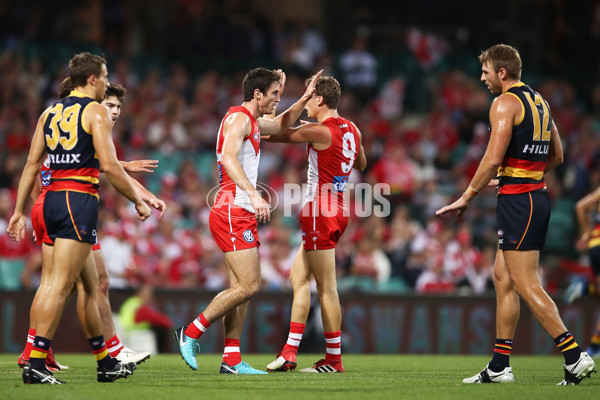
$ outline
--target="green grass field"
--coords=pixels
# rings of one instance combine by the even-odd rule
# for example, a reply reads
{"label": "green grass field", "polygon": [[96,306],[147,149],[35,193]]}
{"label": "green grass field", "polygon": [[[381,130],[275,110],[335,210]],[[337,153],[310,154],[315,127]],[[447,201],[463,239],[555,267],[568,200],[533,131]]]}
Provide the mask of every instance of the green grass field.
{"label": "green grass field", "polygon": [[[0,399],[37,399],[41,400],[90,399],[197,399],[266,400],[270,399],[321,400],[434,399],[570,399],[577,400],[600,398],[600,375],[594,374],[577,386],[563,387],[554,386],[562,379],[562,356],[512,356],[511,361],[516,380],[514,384],[465,385],[461,383],[462,378],[475,374],[489,361],[489,356],[379,355],[344,355],[345,374],[304,374],[296,372],[274,373],[264,376],[232,376],[218,375],[221,355],[198,355],[199,371],[191,371],[178,355],[156,355],[138,367],[133,376],[113,383],[96,383],[95,362],[90,354],[57,354],[59,362],[71,366],[71,370],[54,373],[58,378],[69,383],[62,386],[24,385],[16,362],[18,354],[0,354]],[[244,360],[261,369],[272,360],[272,355],[249,355],[244,355]],[[321,356],[299,354],[299,368],[309,366]]]}

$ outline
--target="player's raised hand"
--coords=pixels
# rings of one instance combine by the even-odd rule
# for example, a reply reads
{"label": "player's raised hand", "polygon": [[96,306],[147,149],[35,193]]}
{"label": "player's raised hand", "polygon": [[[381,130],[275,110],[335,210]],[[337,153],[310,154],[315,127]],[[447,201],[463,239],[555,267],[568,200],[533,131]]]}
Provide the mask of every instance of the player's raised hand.
{"label": "player's raised hand", "polygon": [[310,83],[307,87],[305,92],[303,96],[304,99],[307,100],[312,96],[316,89],[316,84],[318,79],[321,75],[323,71],[323,69],[322,69],[316,73],[313,77]]}
{"label": "player's raised hand", "polygon": [[7,230],[8,235],[12,240],[17,242],[25,237],[26,225],[26,219],[25,215],[19,213],[15,213],[11,218],[8,225]]}
{"label": "player's raised hand", "polygon": [[285,88],[286,80],[286,75],[282,70],[282,69],[275,70],[281,74],[280,86],[281,85],[279,93],[280,98],[282,96]]}
{"label": "player's raised hand", "polygon": [[159,160],[135,160],[128,162],[123,162],[121,163],[126,172],[144,172],[153,173],[154,169],[158,167]]}

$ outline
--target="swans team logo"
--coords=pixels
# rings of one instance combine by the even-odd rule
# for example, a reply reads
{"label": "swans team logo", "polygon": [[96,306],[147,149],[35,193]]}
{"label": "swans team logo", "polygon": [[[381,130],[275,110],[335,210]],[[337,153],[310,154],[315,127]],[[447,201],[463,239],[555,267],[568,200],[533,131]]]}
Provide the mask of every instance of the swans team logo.
{"label": "swans team logo", "polygon": [[244,231],[243,235],[243,239],[248,243],[253,243],[255,240],[253,235],[252,230],[248,229]]}

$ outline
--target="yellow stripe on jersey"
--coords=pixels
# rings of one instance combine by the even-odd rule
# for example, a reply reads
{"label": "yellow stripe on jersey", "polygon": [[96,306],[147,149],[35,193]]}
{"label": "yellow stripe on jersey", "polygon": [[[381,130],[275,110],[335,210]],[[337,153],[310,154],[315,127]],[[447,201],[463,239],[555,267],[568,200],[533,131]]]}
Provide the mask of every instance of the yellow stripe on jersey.
{"label": "yellow stripe on jersey", "polygon": [[94,177],[86,176],[62,176],[54,179],[57,180],[78,180],[85,181],[89,182],[93,184],[97,184],[99,183],[99,179]]}
{"label": "yellow stripe on jersey", "polygon": [[505,176],[519,178],[528,178],[536,180],[542,180],[544,172],[542,171],[532,171],[524,169],[513,167],[503,167],[505,168],[500,168],[498,172],[500,176]]}
{"label": "yellow stripe on jersey", "polygon": [[600,246],[600,238],[593,238],[595,239],[591,239],[588,243],[588,248],[592,248],[595,247]]}

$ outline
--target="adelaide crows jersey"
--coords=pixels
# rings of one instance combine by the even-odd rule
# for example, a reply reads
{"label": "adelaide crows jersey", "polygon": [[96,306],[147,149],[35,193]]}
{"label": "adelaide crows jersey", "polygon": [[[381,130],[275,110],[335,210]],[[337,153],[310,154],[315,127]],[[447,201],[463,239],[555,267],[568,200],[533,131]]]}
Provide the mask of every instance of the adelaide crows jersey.
{"label": "adelaide crows jersey", "polygon": [[522,113],[520,121],[513,127],[511,140],[503,161],[498,173],[500,194],[513,194],[524,193],[545,188],[544,173],[550,145],[552,122],[552,118],[548,104],[541,95],[522,82],[509,88],[506,93],[516,97],[522,103]]}
{"label": "adelaide crows jersey", "polygon": [[84,120],[86,107],[96,100],[78,91],[72,91],[69,96],[55,103],[50,109],[43,124],[49,162],[48,168],[54,171],[50,180],[49,191],[72,190],[94,194],[98,193],[99,173],[100,165],[93,144],[93,137],[84,127]]}

